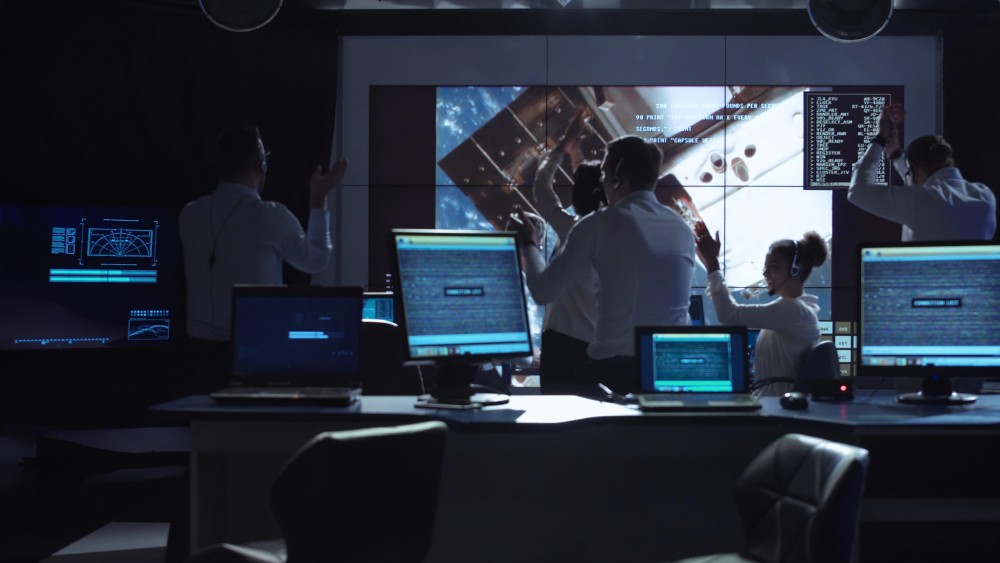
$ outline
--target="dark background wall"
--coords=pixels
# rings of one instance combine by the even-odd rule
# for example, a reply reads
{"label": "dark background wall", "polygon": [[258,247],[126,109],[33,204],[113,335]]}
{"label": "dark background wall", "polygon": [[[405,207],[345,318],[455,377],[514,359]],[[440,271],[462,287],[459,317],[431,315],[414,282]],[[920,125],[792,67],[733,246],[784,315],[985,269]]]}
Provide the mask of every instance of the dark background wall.
{"label": "dark background wall", "polygon": [[[308,178],[313,166],[328,160],[333,132],[337,81],[337,31],[322,23],[280,14],[270,25],[251,33],[234,33],[215,27],[194,4],[186,10],[147,2],[29,2],[7,11],[0,26],[3,84],[0,90],[2,189],[0,203],[54,204],[161,205],[177,211],[188,201],[211,191],[216,184],[210,155],[213,139],[227,123],[258,124],[272,154],[265,198],[283,202],[304,220],[307,215]],[[79,423],[142,420],[146,406],[183,392],[187,383],[183,340],[157,350],[59,350],[0,353],[0,420],[56,420]],[[174,334],[183,334],[183,311],[175,311]],[[160,274],[184,281],[180,266]],[[291,283],[302,281],[291,269],[285,276]],[[17,268],[18,264],[0,264],[0,268]]]}
{"label": "dark background wall", "polygon": [[[56,0],[6,6],[0,26],[0,132],[0,203],[153,204],[175,208],[215,187],[210,154],[211,141],[226,123],[258,124],[272,153],[266,198],[282,201],[304,219],[308,177],[313,165],[328,161],[333,133],[337,86],[338,39],[339,35],[440,34],[816,35],[805,10],[640,11],[528,10],[436,10],[320,11],[291,0],[271,23],[251,33],[232,33],[209,23],[194,1],[131,1],[79,2]],[[81,423],[142,421],[147,405],[184,392],[179,373],[187,360],[174,348],[158,352],[37,352],[0,355],[0,420],[58,420]],[[999,11],[956,10],[896,10],[883,35],[940,34],[943,42],[943,133],[952,143],[965,177],[999,187],[1000,171],[994,164],[1000,149],[997,114],[990,108],[999,83],[991,57],[1000,52]]]}

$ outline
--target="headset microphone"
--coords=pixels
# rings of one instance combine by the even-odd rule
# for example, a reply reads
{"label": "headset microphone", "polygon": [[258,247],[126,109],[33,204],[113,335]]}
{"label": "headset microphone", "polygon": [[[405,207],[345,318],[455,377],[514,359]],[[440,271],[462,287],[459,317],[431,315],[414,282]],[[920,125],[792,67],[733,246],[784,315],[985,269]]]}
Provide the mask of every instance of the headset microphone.
{"label": "headset microphone", "polygon": [[788,281],[793,278],[789,277],[788,277],[780,283],[774,288],[767,291],[768,296],[772,296],[773,297],[780,288],[788,282]]}

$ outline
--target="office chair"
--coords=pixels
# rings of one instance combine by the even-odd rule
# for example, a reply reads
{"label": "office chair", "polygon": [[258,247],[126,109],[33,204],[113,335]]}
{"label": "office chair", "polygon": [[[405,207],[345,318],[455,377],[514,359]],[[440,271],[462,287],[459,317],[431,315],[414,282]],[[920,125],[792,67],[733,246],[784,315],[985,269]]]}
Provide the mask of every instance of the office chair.
{"label": "office chair", "polygon": [[809,381],[816,379],[834,379],[840,377],[839,362],[836,347],[833,341],[825,340],[817,343],[810,349],[796,374],[795,378],[785,377],[776,377],[764,378],[754,381],[749,390],[757,395],[770,386],[777,384],[785,384],[782,389],[782,393],[788,390],[799,391],[805,393],[809,392]]}
{"label": "office chair", "polygon": [[833,341],[826,340],[816,343],[808,354],[796,377],[794,390],[804,392],[809,392],[809,381],[819,379],[836,379],[840,377],[839,359],[836,347]]}
{"label": "office chair", "polygon": [[421,373],[417,367],[403,365],[407,358],[405,335],[398,324],[380,319],[363,319],[361,341],[362,395],[420,395],[424,393],[424,385]]}
{"label": "office chair", "polygon": [[282,539],[253,542],[244,545],[216,544],[199,551],[188,559],[188,563],[378,563],[382,562],[405,563],[422,561],[430,551],[438,498],[439,480],[448,426],[439,420],[391,427],[381,427],[320,433],[299,450],[282,469],[271,490],[270,505],[283,535]]}
{"label": "office chair", "polygon": [[710,555],[683,559],[682,563],[785,563],[798,562],[823,563],[848,563],[852,558],[858,528],[862,495],[868,467],[868,451],[862,448],[805,435],[792,433],[775,440],[760,453],[743,472],[736,486],[736,501],[744,527],[745,547],[741,552]]}

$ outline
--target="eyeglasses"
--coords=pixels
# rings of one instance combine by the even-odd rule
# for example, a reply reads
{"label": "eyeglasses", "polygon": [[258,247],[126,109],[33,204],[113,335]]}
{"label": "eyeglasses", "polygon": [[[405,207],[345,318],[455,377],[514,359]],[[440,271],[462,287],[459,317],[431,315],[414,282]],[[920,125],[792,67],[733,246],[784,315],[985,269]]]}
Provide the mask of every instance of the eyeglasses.
{"label": "eyeglasses", "polygon": [[268,160],[272,151],[265,150],[260,158],[260,168],[261,172],[266,174],[268,169]]}
{"label": "eyeglasses", "polygon": [[260,168],[262,173],[266,173],[268,166],[268,160],[272,151],[265,150],[260,131],[258,127],[254,127],[253,130],[257,140],[258,147],[262,151],[262,155],[259,157],[260,163]]}

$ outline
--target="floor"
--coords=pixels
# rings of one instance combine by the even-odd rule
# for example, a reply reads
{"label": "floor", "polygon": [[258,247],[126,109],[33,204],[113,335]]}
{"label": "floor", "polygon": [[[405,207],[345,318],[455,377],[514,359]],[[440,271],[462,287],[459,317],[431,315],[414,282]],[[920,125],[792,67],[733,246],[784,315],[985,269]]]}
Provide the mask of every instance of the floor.
{"label": "floor", "polygon": [[165,563],[167,539],[170,524],[166,522],[111,522],[86,536],[61,549],[49,557],[43,559],[41,563]]}
{"label": "floor", "polygon": [[[186,516],[187,468],[190,440],[187,425],[84,428],[0,421],[0,563],[173,563],[184,558],[173,548],[187,541],[173,537],[170,550],[166,549],[172,523]],[[538,394],[538,375],[518,375],[511,383],[511,394]]]}
{"label": "floor", "polygon": [[0,427],[0,503],[4,508],[0,517],[0,562],[16,563],[56,562],[61,563],[163,563],[167,561],[167,540],[171,522],[186,512],[186,469],[189,440],[187,427],[76,429],[8,425]]}

